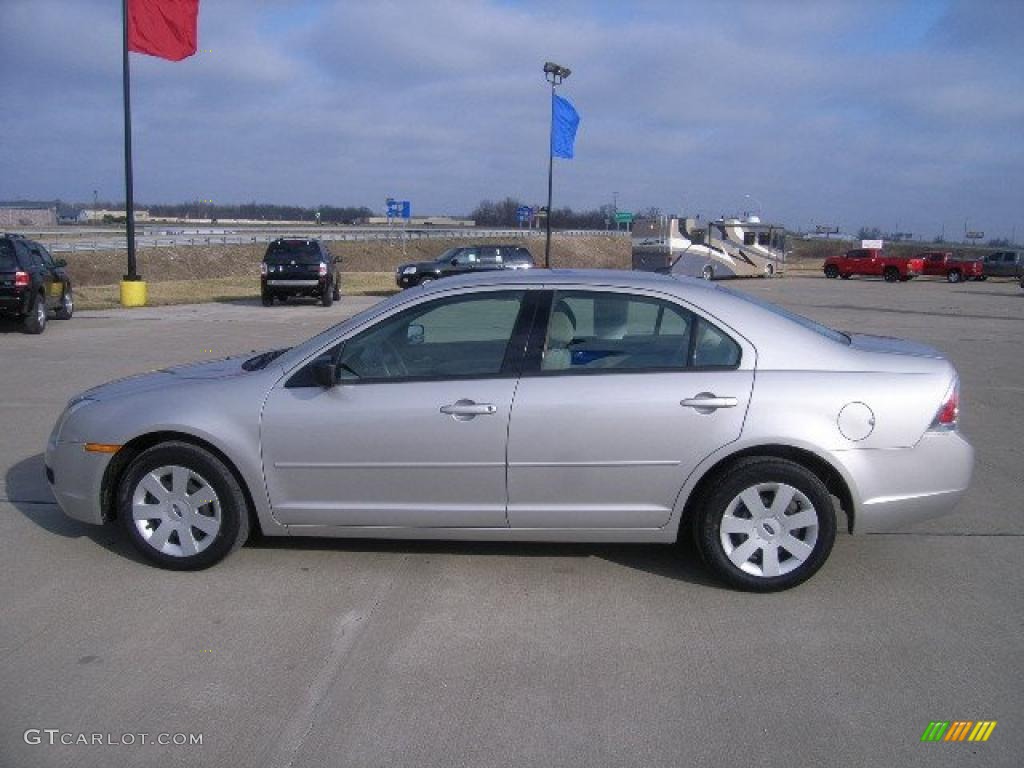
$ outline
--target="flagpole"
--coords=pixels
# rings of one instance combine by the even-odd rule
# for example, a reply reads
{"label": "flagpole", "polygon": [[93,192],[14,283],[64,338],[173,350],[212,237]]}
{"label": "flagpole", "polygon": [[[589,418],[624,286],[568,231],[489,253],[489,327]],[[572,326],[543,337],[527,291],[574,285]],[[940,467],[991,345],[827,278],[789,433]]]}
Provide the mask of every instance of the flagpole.
{"label": "flagpole", "polygon": [[138,281],[135,244],[133,185],[132,163],[130,89],[129,47],[128,36],[128,0],[122,0],[123,22],[123,82],[124,128],[125,178],[126,198],[126,232],[128,259],[128,271],[124,278],[125,281]]}
{"label": "flagpole", "polygon": [[553,149],[554,127],[555,85],[552,81],[551,92],[551,117],[549,131],[549,159],[548,182],[546,229],[545,256],[545,269],[550,269],[551,222],[552,206],[553,178]]}

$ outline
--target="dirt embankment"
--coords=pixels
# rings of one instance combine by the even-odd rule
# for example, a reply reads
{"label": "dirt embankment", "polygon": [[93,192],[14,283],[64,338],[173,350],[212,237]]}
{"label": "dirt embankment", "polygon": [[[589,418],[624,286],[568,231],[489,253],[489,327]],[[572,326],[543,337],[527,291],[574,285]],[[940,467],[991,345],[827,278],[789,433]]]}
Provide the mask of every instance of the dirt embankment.
{"label": "dirt embankment", "polygon": [[[258,267],[266,248],[264,244],[164,247],[140,249],[137,254],[139,273],[148,281],[154,282],[222,277],[241,277],[258,275]],[[402,263],[434,259],[449,247],[468,244],[468,240],[422,240],[399,242],[330,242],[331,252],[340,258],[343,272],[392,272]],[[552,266],[566,268],[607,268],[628,269],[630,265],[630,239],[620,236],[561,237],[555,234],[552,239]],[[126,270],[126,251],[119,250],[63,253],[58,255],[67,260],[73,280],[79,285],[110,285],[119,282]],[[543,262],[544,240],[543,236],[531,236],[524,240],[539,266]]]}

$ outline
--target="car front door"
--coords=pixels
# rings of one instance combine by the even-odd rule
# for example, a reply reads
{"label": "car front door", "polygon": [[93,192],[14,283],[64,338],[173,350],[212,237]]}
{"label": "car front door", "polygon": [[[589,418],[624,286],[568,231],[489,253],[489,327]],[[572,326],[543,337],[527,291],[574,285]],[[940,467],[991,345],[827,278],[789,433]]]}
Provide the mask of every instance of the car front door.
{"label": "car front door", "polygon": [[47,304],[49,308],[59,307],[63,295],[63,278],[51,255],[44,247],[37,245],[33,247],[42,265],[42,273],[47,299]]}
{"label": "car front door", "polygon": [[506,452],[508,423],[525,341],[525,291],[473,291],[424,302],[381,320],[329,350],[339,375],[336,386],[325,388],[313,382],[310,363],[287,378],[270,393],[264,409],[261,434],[267,489],[275,518],[287,525],[415,527],[507,527]]}
{"label": "car front door", "polygon": [[581,291],[555,292],[545,329],[534,336],[516,396],[510,428],[508,453],[509,517],[510,527],[555,529],[608,528],[654,529],[666,526],[684,480],[705,457],[740,436],[755,373],[753,349],[690,310],[664,298],[623,292]]}

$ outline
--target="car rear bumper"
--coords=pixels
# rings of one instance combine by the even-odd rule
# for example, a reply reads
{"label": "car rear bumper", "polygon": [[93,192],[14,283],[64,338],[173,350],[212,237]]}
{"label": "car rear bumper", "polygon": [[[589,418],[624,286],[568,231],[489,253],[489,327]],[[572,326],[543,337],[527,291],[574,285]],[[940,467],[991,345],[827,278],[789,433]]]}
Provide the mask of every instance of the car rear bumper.
{"label": "car rear bumper", "polygon": [[929,432],[912,448],[885,450],[854,450],[838,452],[834,454],[854,482],[857,500],[852,529],[857,533],[881,532],[947,514],[952,511],[967,490],[973,473],[974,449],[959,432]]}
{"label": "car rear bumper", "polygon": [[265,284],[269,287],[278,288],[310,288],[319,286],[321,281],[314,279],[298,279],[294,280],[280,279],[267,280]]}
{"label": "car rear bumper", "polygon": [[59,506],[67,516],[86,523],[99,524],[104,523],[101,505],[101,492],[103,477],[113,455],[106,453],[93,453],[85,451],[82,443],[56,443],[47,446],[45,460],[47,478]]}
{"label": "car rear bumper", "polygon": [[19,292],[4,292],[0,294],[0,312],[11,314],[26,314],[28,310],[28,294]]}

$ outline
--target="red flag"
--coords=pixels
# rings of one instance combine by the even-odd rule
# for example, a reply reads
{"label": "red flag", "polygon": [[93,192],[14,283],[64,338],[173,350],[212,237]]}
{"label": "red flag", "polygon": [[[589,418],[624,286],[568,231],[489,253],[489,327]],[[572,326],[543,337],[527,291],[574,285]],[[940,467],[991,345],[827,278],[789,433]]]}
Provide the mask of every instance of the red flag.
{"label": "red flag", "polygon": [[178,61],[194,54],[197,49],[197,23],[199,0],[128,0],[128,43],[130,51],[147,54],[174,61]]}

